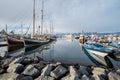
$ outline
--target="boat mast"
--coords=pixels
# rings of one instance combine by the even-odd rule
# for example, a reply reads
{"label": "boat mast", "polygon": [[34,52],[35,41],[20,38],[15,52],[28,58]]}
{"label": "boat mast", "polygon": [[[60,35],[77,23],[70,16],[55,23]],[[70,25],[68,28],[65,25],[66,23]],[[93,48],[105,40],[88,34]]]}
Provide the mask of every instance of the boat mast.
{"label": "boat mast", "polygon": [[23,37],[23,26],[21,22],[21,34]]}
{"label": "boat mast", "polygon": [[6,25],[6,34],[7,32],[7,23]]}
{"label": "boat mast", "polygon": [[33,5],[33,33],[32,37],[34,38],[35,34],[35,0],[34,0]]}
{"label": "boat mast", "polygon": [[41,19],[41,36],[43,33],[43,25],[44,17],[43,19],[44,15],[44,10],[43,12],[44,6],[44,0],[42,0],[42,5],[41,14],[42,12]]}
{"label": "boat mast", "polygon": [[51,25],[51,21],[50,24],[50,37],[51,39],[51,34],[52,30]]}
{"label": "boat mast", "polygon": [[53,23],[52,21],[52,36],[54,34],[54,30]]}

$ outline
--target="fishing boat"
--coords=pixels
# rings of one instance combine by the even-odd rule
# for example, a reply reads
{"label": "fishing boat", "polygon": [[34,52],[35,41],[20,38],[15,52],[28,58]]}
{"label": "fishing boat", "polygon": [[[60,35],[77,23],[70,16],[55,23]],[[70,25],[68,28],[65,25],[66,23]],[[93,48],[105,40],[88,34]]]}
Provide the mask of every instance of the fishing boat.
{"label": "fishing boat", "polygon": [[82,44],[82,48],[85,53],[92,61],[98,65],[108,66],[108,63],[107,65],[106,61],[104,57],[108,55],[108,53],[98,51],[85,48]]}
{"label": "fishing boat", "polygon": [[108,45],[116,48],[119,49],[120,49],[120,42],[119,41],[115,41],[111,43]]}
{"label": "fishing boat", "polygon": [[115,60],[115,59],[109,56],[105,56],[105,58],[109,60],[114,68],[120,68],[120,61],[119,60]]}
{"label": "fishing boat", "polygon": [[5,39],[1,38],[0,39],[0,46],[7,46],[7,42],[3,40]]}
{"label": "fishing boat", "polygon": [[24,39],[25,43],[25,45],[26,47],[33,46],[41,45],[46,44],[50,42],[50,40],[42,40],[30,39]]}
{"label": "fishing boat", "polygon": [[98,51],[85,48],[82,44],[82,48],[85,54],[97,65],[101,65],[113,68],[114,67],[115,68],[119,68],[120,66],[120,59],[117,59],[113,53],[109,53],[111,54],[104,52]]}
{"label": "fishing boat", "polygon": [[[42,44],[45,44],[48,43],[51,40],[46,38],[46,39],[43,37],[44,35],[42,35],[42,29],[41,29],[41,35],[39,34],[39,36],[37,36],[35,35],[35,17],[37,16],[35,15],[35,0],[34,0],[34,2],[33,2],[33,32],[32,32],[32,38],[29,39],[24,39],[24,42],[25,42],[25,46],[29,47],[30,46],[42,45]],[[42,0],[42,10],[41,11],[42,11],[42,20],[41,20],[42,22],[41,22],[41,28],[43,27],[43,8],[44,6],[43,6],[44,1]],[[39,28],[40,28],[40,27]],[[39,29],[40,30],[40,29]],[[40,33],[40,32],[39,33]],[[41,39],[42,38],[42,39]]]}
{"label": "fishing boat", "polygon": [[110,53],[111,52],[112,54],[112,49],[109,48],[100,44],[96,43],[87,43],[83,44],[84,47],[88,49],[99,51],[103,52],[107,52]]}
{"label": "fishing boat", "polygon": [[19,46],[24,47],[25,43],[24,44],[24,40],[20,40],[16,38],[10,37],[9,36],[5,38],[4,41],[6,41],[9,47],[10,46]]}

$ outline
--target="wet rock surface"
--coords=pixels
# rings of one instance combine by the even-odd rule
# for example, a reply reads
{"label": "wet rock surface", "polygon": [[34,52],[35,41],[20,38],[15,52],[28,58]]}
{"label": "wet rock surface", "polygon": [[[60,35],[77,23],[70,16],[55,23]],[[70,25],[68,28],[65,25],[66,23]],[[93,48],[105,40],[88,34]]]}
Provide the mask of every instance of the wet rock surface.
{"label": "wet rock surface", "polygon": [[41,72],[32,65],[28,65],[23,72],[24,75],[28,75],[34,77],[38,76],[40,73]]}
{"label": "wet rock surface", "polygon": [[[33,59],[26,57],[18,57],[14,58],[10,58],[2,59],[0,62],[0,80],[120,80],[120,71],[119,67],[118,69],[109,68],[111,69],[99,67],[87,66],[65,64],[59,63],[61,62],[51,63],[43,60],[38,57],[35,58],[37,58],[35,62],[34,59]],[[39,58],[40,60],[40,61],[38,60]]]}
{"label": "wet rock surface", "polygon": [[64,75],[67,71],[68,70],[61,65],[57,66],[50,74],[52,77],[57,78],[58,78]]}

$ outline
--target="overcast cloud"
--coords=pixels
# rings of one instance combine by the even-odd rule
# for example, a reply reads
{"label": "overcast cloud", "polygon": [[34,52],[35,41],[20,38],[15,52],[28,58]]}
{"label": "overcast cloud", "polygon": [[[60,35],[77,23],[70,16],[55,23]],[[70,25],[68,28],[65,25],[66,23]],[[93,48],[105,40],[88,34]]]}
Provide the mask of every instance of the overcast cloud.
{"label": "overcast cloud", "polygon": [[[56,32],[81,32],[82,28],[83,29],[87,32],[91,32],[95,31],[100,32],[119,32],[120,30],[120,0],[45,0],[45,9],[44,15],[45,19],[44,19],[46,28],[49,28],[50,21],[52,20],[54,25],[55,31]],[[19,25],[22,23],[24,24],[26,28],[24,29],[26,29],[28,24],[29,26],[32,22],[32,12],[33,0],[0,0],[0,27],[1,29],[5,28],[6,23],[7,24],[9,25],[8,29],[16,28],[18,30]],[[40,24],[41,6],[41,0],[36,0],[36,19],[37,17],[36,27]]]}

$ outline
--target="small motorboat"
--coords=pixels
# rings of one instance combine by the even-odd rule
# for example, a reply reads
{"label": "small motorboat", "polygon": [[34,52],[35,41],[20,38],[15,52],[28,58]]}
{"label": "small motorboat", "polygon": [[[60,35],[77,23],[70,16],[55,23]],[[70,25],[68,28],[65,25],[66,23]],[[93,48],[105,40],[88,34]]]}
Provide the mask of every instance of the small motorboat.
{"label": "small motorboat", "polygon": [[107,52],[110,53],[111,52],[112,54],[112,50],[109,48],[100,44],[94,43],[87,43],[83,44],[84,47],[88,49],[99,51],[103,52]]}

